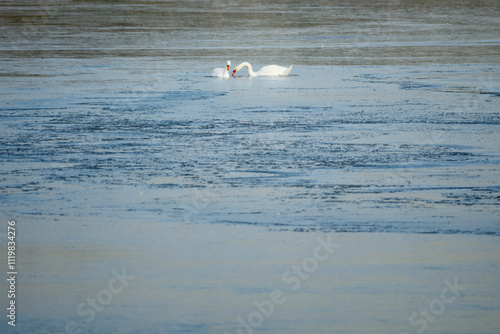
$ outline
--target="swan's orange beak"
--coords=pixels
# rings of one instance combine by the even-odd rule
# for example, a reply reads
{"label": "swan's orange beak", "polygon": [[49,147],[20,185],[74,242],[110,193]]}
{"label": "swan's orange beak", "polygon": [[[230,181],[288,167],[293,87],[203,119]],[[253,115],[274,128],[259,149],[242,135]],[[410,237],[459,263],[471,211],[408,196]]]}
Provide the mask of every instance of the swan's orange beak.
{"label": "swan's orange beak", "polygon": [[236,72],[236,70],[234,70],[232,74],[233,77]]}
{"label": "swan's orange beak", "polygon": [[230,65],[227,65],[227,69],[229,72],[230,66]]}

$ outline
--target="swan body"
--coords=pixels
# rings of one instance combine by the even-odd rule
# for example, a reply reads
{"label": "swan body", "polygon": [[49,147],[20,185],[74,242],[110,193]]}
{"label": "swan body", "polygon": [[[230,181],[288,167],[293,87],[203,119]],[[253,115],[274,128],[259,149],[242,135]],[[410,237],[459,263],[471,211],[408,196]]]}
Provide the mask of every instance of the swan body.
{"label": "swan body", "polygon": [[247,62],[243,62],[234,68],[232,75],[234,76],[235,73],[240,70],[244,67],[247,67],[249,76],[253,77],[256,76],[287,76],[292,69],[293,65],[287,68],[282,66],[274,65],[270,65],[262,67],[259,71],[255,72],[253,70],[251,64]]}
{"label": "swan body", "polygon": [[228,79],[229,77],[229,72],[228,72],[231,65],[231,62],[228,60],[226,63],[226,67],[225,69],[221,68],[217,68],[213,69],[212,74],[213,77],[222,78]]}

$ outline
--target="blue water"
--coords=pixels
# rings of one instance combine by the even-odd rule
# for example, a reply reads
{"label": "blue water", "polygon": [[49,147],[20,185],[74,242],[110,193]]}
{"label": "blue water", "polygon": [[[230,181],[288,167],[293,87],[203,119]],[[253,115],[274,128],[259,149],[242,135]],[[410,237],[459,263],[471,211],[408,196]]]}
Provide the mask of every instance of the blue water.
{"label": "blue water", "polygon": [[[74,217],[109,220],[131,217],[147,221],[265,225],[271,229],[341,231],[392,231],[397,232],[498,234],[500,230],[499,114],[500,80],[497,2],[448,4],[406,4],[398,2],[319,2],[283,1],[266,4],[251,1],[167,2],[94,2],[65,1],[46,3],[9,1],[0,6],[2,17],[0,91],[0,157],[0,195],[3,219],[56,220],[70,224]],[[210,77],[211,69],[224,66],[228,58],[234,66],[248,60],[256,69],[272,63],[295,67],[289,77],[246,79],[244,69],[235,79],[219,80]]]}
{"label": "blue water", "polygon": [[[444,333],[493,333],[498,309],[498,238],[500,230],[500,6],[499,1],[434,1],[409,3],[402,1],[151,1],[7,0],[0,7],[0,221],[16,220],[18,231],[18,325],[15,329],[2,322],[1,331],[49,333],[65,333],[73,321],[86,333],[236,333],[239,320],[255,311],[253,301],[262,301],[277,287],[287,292],[288,301],[258,329],[262,333],[397,333],[417,330],[409,325],[407,317],[440,296],[443,280],[456,277],[470,288],[429,327]],[[290,291],[281,278],[294,265],[314,255],[316,235],[339,238],[339,253],[324,261],[298,291]],[[109,288],[112,270],[125,270],[136,278],[90,321],[77,307]],[[246,60],[257,70],[266,65],[294,66],[290,76],[248,78],[244,69],[228,80],[210,77],[213,68],[223,67],[229,58],[233,67]],[[6,250],[7,234],[0,230],[0,249]],[[5,282],[0,285],[3,306],[8,291]],[[0,267],[6,268],[6,256],[1,256]]]}
{"label": "blue water", "polygon": [[31,85],[26,87],[24,78],[14,79],[7,91],[11,97],[2,104],[2,200],[5,216],[34,220],[54,219],[71,223],[73,217],[91,217],[104,220],[134,217],[146,221],[264,225],[272,229],[302,230],[500,234],[499,122],[498,65],[354,66],[318,66],[296,65],[291,76],[275,78],[251,78],[240,76],[226,80],[211,78],[208,71],[145,71],[131,59],[121,59],[108,65],[89,67],[86,60],[47,60],[39,76],[30,78]]}

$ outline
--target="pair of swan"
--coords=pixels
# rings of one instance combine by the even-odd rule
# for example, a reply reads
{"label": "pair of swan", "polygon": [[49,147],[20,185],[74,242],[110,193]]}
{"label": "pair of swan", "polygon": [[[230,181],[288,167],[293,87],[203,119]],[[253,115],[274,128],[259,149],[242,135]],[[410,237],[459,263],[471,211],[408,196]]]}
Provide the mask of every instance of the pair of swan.
{"label": "pair of swan", "polygon": [[[271,65],[265,66],[258,71],[254,72],[250,63],[244,62],[234,68],[232,76],[238,71],[242,69],[243,67],[247,67],[249,76],[253,77],[256,76],[287,76],[292,69],[293,65],[287,68],[282,66],[275,65]],[[220,68],[215,68],[212,72],[212,76],[220,78],[229,78],[229,70],[231,63],[228,59],[226,65],[226,69]]]}

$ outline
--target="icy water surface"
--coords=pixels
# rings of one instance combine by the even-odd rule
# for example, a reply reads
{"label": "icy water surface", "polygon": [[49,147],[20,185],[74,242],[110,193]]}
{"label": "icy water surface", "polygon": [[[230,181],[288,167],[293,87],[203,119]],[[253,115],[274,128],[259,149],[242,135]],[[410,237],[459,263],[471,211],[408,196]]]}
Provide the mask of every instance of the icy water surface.
{"label": "icy water surface", "polygon": [[[287,301],[253,330],[265,333],[415,333],[419,329],[407,321],[410,315],[439,297],[445,280],[457,280],[469,289],[428,326],[438,333],[494,333],[498,328],[498,236],[500,232],[500,5],[498,1],[87,1],[7,1],[0,3],[0,221],[17,220],[19,253],[18,327],[14,329],[2,321],[0,331],[54,333],[244,333],[241,321],[256,311],[255,302],[266,300],[275,289],[284,290]],[[314,268],[296,291],[284,280],[292,265],[311,259],[320,239],[329,236],[339,244],[339,251]],[[228,80],[209,77],[213,67],[223,67],[229,58],[233,67],[246,60],[257,69],[268,64],[295,65],[289,77],[247,77],[244,69]],[[110,282],[124,271],[130,279],[120,294]],[[6,249],[7,233],[0,233],[1,255]],[[5,282],[0,285],[3,305],[8,290]],[[101,302],[92,311],[89,297]],[[7,268],[6,256],[1,256],[0,268]]]}
{"label": "icy water surface", "polygon": [[[500,234],[499,133],[499,57],[498,2],[483,6],[451,3],[447,5],[366,4],[361,2],[308,4],[286,1],[277,4],[205,2],[108,2],[60,1],[47,5],[6,3],[1,6],[3,35],[1,111],[1,195],[5,216],[38,220],[53,219],[70,222],[75,217],[93,217],[104,220],[125,217],[158,221],[182,221],[193,223],[260,224],[275,229],[342,231],[383,231]],[[296,64],[290,77],[248,79],[244,70],[235,78],[220,80],[209,77],[212,67],[222,67],[228,57],[234,65],[249,60],[257,69],[269,63]]]}
{"label": "icy water surface", "polygon": [[[103,219],[134,217],[141,220],[181,221],[199,223],[261,224],[278,229],[316,229],[342,231],[390,231],[464,233],[499,233],[500,194],[499,179],[499,95],[495,80],[496,65],[447,65],[445,74],[442,66],[295,66],[294,75],[283,78],[254,78],[240,77],[223,80],[214,79],[199,71],[172,73],[157,72],[143,83],[142,70],[113,65],[91,68],[79,62],[58,70],[69,72],[63,76],[41,76],[33,81],[56,86],[42,94],[32,87],[9,87],[14,99],[6,102],[2,113],[3,137],[3,202],[11,216],[27,216],[35,220],[50,218],[65,221],[81,216]],[[95,82],[80,72],[97,72],[104,82]],[[83,78],[75,83],[75,76]]]}

